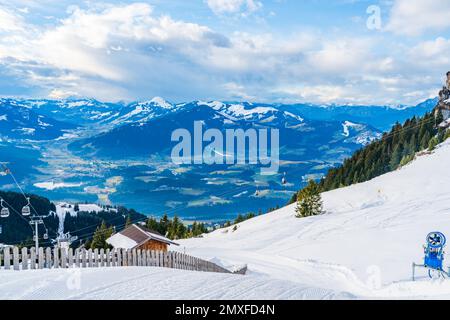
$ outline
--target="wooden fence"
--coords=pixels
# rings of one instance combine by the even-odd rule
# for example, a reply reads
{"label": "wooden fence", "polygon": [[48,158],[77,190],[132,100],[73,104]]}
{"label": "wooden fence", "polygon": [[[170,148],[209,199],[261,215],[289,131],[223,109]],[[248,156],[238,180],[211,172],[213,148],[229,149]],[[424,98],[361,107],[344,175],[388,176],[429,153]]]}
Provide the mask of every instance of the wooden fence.
{"label": "wooden fence", "polygon": [[5,247],[0,255],[0,269],[11,270],[43,269],[46,268],[82,268],[115,267],[140,266],[145,267],[162,267],[194,271],[225,273],[231,273],[230,271],[211,262],[207,261],[178,252],[168,252],[144,250],[106,249],[97,249],[91,250],[82,249],[40,248],[37,252],[34,247],[30,249],[26,248],[19,249],[18,247]]}

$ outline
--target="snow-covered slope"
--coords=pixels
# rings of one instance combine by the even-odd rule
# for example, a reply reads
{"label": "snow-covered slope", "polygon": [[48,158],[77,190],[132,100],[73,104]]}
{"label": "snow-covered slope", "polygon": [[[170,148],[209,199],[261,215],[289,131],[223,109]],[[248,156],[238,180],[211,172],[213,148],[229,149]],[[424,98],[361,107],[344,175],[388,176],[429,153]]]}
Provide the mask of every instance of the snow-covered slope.
{"label": "snow-covered slope", "polygon": [[[423,252],[422,246],[428,232],[439,230],[450,236],[450,171],[448,167],[450,156],[450,141],[441,145],[433,154],[420,156],[415,161],[399,170],[379,177],[368,182],[329,192],[323,194],[325,215],[302,219],[295,218],[295,204],[269,214],[241,223],[236,231],[232,232],[232,227],[214,232],[200,239],[183,240],[180,249],[194,255],[223,262],[224,266],[247,263],[251,272],[266,275],[274,278],[341,291],[346,291],[358,296],[416,296],[431,294],[415,290],[416,285],[392,284],[407,281],[411,278],[411,262],[421,263]],[[435,292],[450,297],[450,283],[436,288]]]}

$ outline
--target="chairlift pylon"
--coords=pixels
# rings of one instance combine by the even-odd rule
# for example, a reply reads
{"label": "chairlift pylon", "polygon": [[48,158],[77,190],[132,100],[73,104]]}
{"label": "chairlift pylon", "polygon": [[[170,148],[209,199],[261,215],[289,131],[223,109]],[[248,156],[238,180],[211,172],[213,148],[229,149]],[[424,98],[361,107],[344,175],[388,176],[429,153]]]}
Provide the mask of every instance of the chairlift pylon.
{"label": "chairlift pylon", "polygon": [[5,218],[9,217],[10,213],[9,208],[5,207],[4,204],[4,200],[2,199],[0,199],[1,201],[1,209],[0,216],[1,218]]}

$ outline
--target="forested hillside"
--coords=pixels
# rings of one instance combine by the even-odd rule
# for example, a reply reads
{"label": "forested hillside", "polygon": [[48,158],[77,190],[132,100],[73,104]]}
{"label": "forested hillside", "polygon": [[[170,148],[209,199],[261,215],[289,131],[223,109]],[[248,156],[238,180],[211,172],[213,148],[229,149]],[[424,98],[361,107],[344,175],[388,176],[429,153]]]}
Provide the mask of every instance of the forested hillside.
{"label": "forested hillside", "polygon": [[370,180],[385,173],[395,170],[400,166],[404,165],[413,160],[416,153],[423,150],[429,149],[431,151],[438,144],[445,140],[450,135],[442,128],[438,128],[437,124],[442,123],[442,115],[440,112],[436,118],[434,112],[425,114],[423,117],[418,118],[414,117],[405,121],[403,125],[399,123],[393,126],[390,132],[384,134],[381,139],[372,143],[358,151],[350,158],[346,160],[340,167],[329,170],[328,174],[320,183],[323,191],[328,191],[341,187]]}
{"label": "forested hillside", "polygon": [[[413,160],[417,152],[427,150],[433,150],[436,145],[444,141],[450,136],[450,132],[443,128],[439,128],[438,124],[442,122],[443,118],[439,111],[435,117],[435,111],[426,113],[423,117],[414,117],[405,121],[403,124],[396,123],[389,132],[384,133],[381,139],[377,140],[357,151],[340,166],[329,170],[327,174],[319,183],[321,191],[328,191],[358,183],[364,182],[386,173],[397,169]],[[290,203],[296,202],[297,195],[294,195]]]}
{"label": "forested hillside", "polygon": [[[84,242],[90,239],[97,228],[101,225],[103,221],[109,226],[113,226],[120,230],[125,226],[127,218],[131,222],[140,221],[144,221],[147,217],[137,212],[122,207],[118,207],[117,212],[112,211],[90,212],[77,212],[76,217],[66,213],[64,221],[64,232],[68,232],[79,237]],[[15,245],[24,245],[28,246],[33,244],[33,231],[32,227],[29,223],[30,219],[21,215],[22,207],[28,203],[25,198],[21,193],[11,192],[0,192],[0,198],[4,199],[4,206],[8,208],[10,212],[9,218],[0,218],[1,231],[0,236],[0,243]],[[32,207],[31,213],[45,216],[44,220],[44,225],[39,225],[40,244],[44,246],[48,246],[52,245],[52,239],[56,239],[60,220],[55,213],[56,209],[54,204],[47,199],[33,194],[29,194],[30,200]],[[47,228],[49,239],[43,239],[42,236]]]}

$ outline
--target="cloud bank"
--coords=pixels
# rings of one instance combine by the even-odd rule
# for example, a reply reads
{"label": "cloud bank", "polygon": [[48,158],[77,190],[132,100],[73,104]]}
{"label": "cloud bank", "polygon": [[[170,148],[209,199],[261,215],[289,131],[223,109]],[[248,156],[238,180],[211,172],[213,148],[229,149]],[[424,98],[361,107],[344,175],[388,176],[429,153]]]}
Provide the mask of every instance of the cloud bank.
{"label": "cloud bank", "polygon": [[[286,33],[233,30],[226,33],[200,22],[188,22],[155,12],[155,8],[146,3],[106,4],[84,8],[71,6],[62,18],[48,24],[40,24],[27,20],[27,10],[0,6],[0,68],[3,78],[0,82],[0,94],[55,98],[66,98],[71,96],[92,97],[108,101],[146,99],[156,96],[162,96],[174,102],[197,100],[246,100],[264,102],[299,102],[369,104],[413,104],[434,95],[443,74],[450,68],[449,59],[450,40],[444,35],[431,36],[427,39],[415,37],[420,34],[450,27],[450,2],[441,0],[427,1],[426,7],[418,0],[398,0],[392,5],[388,21],[383,31],[353,36],[347,31],[329,31],[316,28],[301,29]],[[204,3],[218,15],[254,12],[261,9],[262,3],[252,0],[208,0]],[[417,19],[418,12],[423,13],[423,18]]]}

